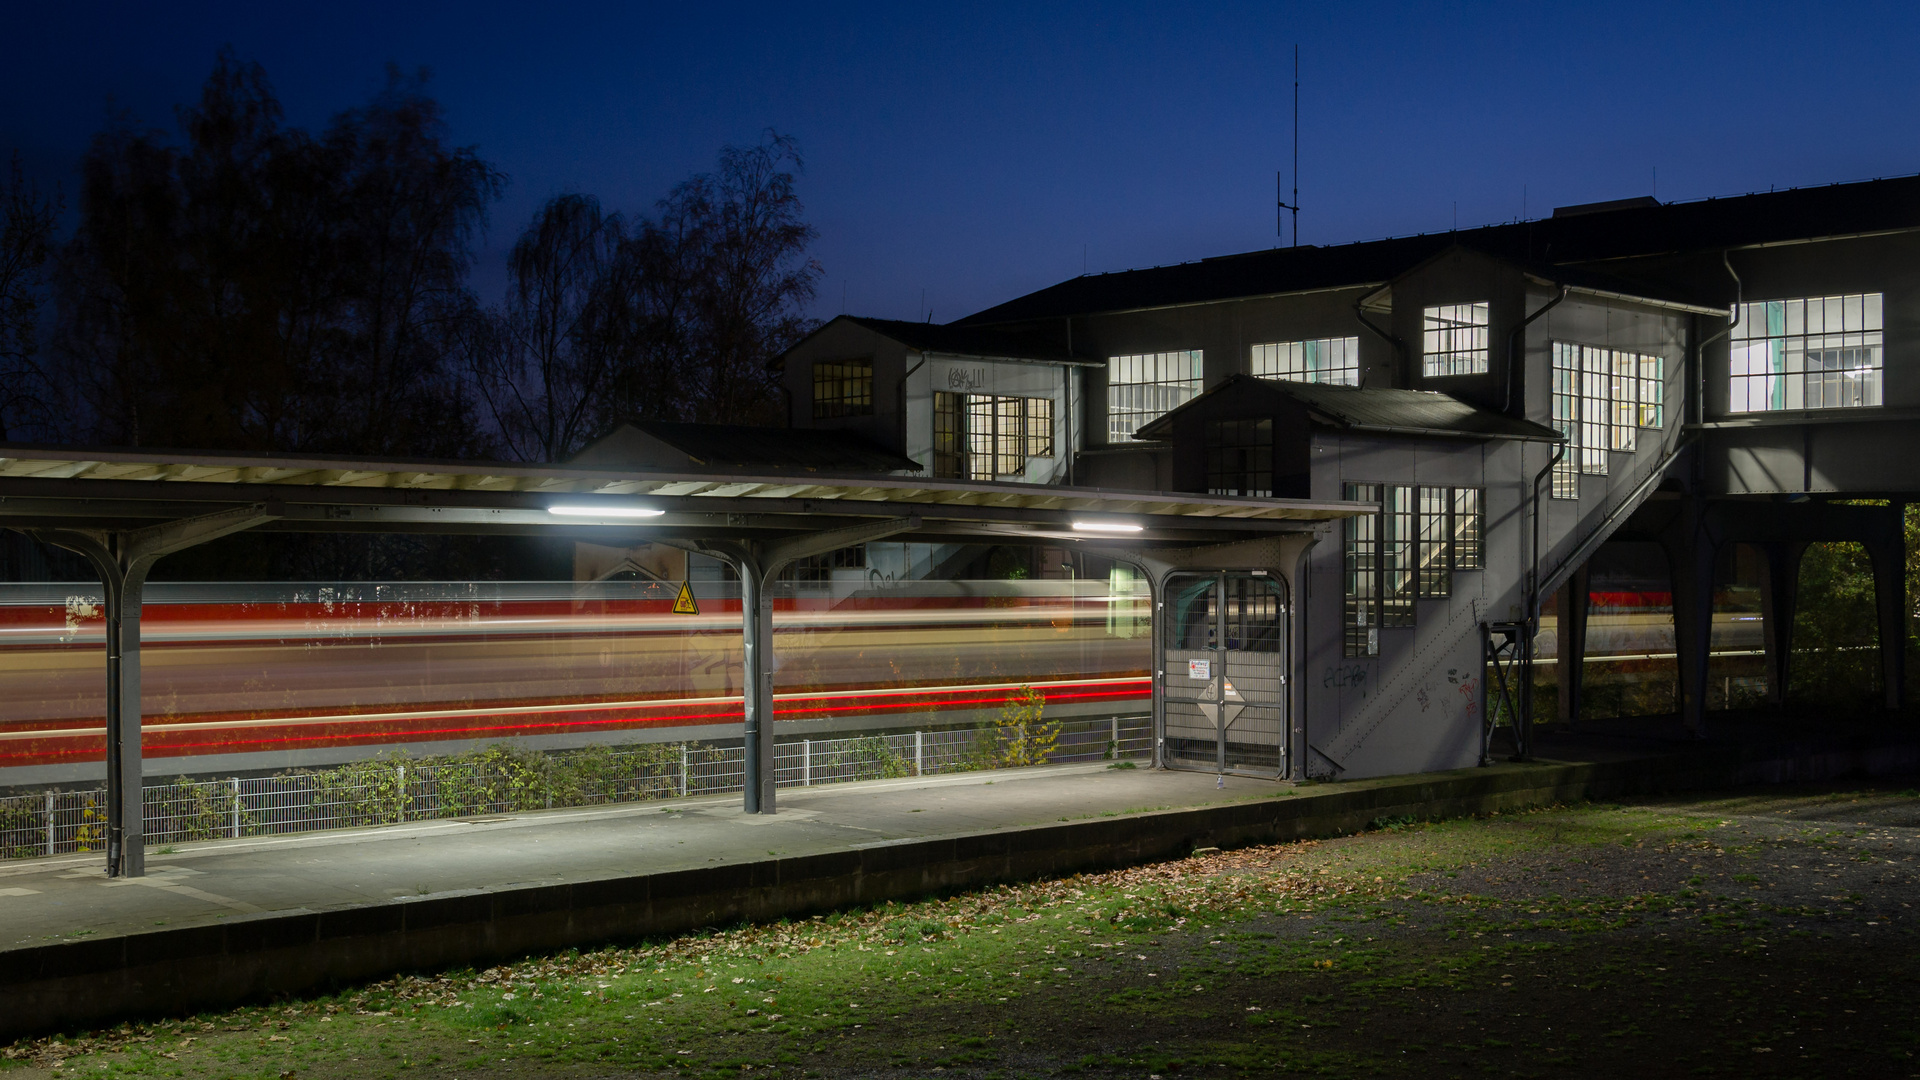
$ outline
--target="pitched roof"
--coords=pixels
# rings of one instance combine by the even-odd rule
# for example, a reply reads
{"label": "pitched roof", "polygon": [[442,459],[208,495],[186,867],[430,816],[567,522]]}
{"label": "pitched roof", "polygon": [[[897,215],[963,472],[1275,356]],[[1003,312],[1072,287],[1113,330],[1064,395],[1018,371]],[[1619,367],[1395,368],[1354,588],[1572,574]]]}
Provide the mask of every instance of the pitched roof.
{"label": "pitched roof", "polygon": [[[1522,264],[1567,264],[1696,251],[1710,251],[1783,241],[1920,229],[1920,175],[1668,204],[1629,199],[1611,210],[1598,203],[1552,218],[1324,247],[1283,248],[1216,257],[1177,265],[1082,276],[1033,292],[958,320],[958,326],[975,326],[1383,283],[1455,243]],[[1725,295],[1709,298],[1717,304],[1732,298],[1730,280]]]}
{"label": "pitched roof", "polygon": [[1236,374],[1182,406],[1139,428],[1135,437],[1157,439],[1169,437],[1174,418],[1224,396],[1241,400],[1279,397],[1304,405],[1313,419],[1327,426],[1389,434],[1405,434],[1478,439],[1500,438],[1536,441],[1558,441],[1563,437],[1551,428],[1474,406],[1444,393],[1406,389],[1354,387],[1269,380]]}
{"label": "pitched roof", "polygon": [[[762,427],[654,421],[630,421],[620,426],[637,431],[686,455],[693,465],[724,469],[750,468],[835,473],[879,473],[921,470],[921,465],[858,433],[843,430]],[[576,455],[575,462],[612,463],[622,452],[620,427]]]}
{"label": "pitched roof", "polygon": [[857,325],[915,350],[961,356],[1087,366],[1104,366],[1104,360],[1073,354],[1057,335],[968,326],[842,315],[828,321],[774,360],[775,367],[803,343],[834,325],[843,322]]}

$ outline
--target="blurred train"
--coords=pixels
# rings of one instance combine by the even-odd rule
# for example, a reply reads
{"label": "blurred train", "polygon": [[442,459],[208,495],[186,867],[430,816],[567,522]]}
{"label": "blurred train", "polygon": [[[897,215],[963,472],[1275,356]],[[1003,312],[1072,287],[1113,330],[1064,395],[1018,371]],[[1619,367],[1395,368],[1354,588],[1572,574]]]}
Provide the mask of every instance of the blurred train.
{"label": "blurred train", "polygon": [[[397,748],[435,754],[508,738],[537,749],[608,743],[738,738],[742,719],[740,602],[731,583],[697,584],[697,615],[673,612],[678,586],[642,580],[591,583],[150,584],[142,612],[143,751],[151,774],[269,770],[334,763]],[[1142,715],[1149,706],[1150,614],[1144,584],[1116,590],[1105,581],[922,581],[869,590],[786,585],[775,597],[775,714],[785,736],[964,725],[992,715],[1027,686],[1044,693],[1049,717]],[[98,777],[104,771],[104,618],[94,584],[0,584],[0,786]]]}

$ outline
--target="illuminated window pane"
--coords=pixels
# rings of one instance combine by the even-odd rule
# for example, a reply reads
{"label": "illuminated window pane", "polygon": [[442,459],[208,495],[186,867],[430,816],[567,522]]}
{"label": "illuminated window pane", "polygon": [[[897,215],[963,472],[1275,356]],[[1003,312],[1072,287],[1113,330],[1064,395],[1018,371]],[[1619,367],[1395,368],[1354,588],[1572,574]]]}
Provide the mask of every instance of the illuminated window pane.
{"label": "illuminated window pane", "polygon": [[1427,377],[1479,374],[1488,372],[1488,336],[1489,304],[1482,303],[1443,305],[1424,308],[1422,349],[1423,371]]}
{"label": "illuminated window pane", "polygon": [[1203,353],[1200,349],[1113,357],[1108,360],[1108,440],[1114,443],[1132,441],[1138,428],[1191,400],[1201,392],[1203,377]]}
{"label": "illuminated window pane", "polygon": [[[1342,524],[1344,567],[1344,654],[1349,657],[1378,656],[1378,630],[1380,618],[1379,514],[1372,513],[1346,518]],[[1343,499],[1377,504],[1381,497],[1382,485],[1347,483],[1343,485]]]}
{"label": "illuminated window pane", "polygon": [[1257,377],[1288,381],[1356,386],[1359,381],[1358,337],[1347,337],[1252,345],[1250,353],[1250,371]]}
{"label": "illuminated window pane", "polygon": [[1737,412],[1873,407],[1882,405],[1883,339],[1883,296],[1879,292],[1815,298],[1765,301],[1741,304],[1730,342],[1730,411]]}
{"label": "illuminated window pane", "polygon": [[1417,491],[1418,521],[1418,595],[1423,599],[1448,597],[1451,591],[1453,560],[1452,554],[1453,532],[1450,522],[1452,507],[1451,489],[1440,487],[1419,487]]}

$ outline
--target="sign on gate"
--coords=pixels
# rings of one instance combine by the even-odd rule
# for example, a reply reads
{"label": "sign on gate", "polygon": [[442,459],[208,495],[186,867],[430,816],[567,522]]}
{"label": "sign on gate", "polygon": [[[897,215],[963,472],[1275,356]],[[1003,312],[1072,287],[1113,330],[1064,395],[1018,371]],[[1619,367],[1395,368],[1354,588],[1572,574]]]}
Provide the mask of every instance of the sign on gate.
{"label": "sign on gate", "polygon": [[1188,659],[1189,679],[1202,680],[1208,680],[1212,678],[1211,669],[1211,661],[1207,659]]}

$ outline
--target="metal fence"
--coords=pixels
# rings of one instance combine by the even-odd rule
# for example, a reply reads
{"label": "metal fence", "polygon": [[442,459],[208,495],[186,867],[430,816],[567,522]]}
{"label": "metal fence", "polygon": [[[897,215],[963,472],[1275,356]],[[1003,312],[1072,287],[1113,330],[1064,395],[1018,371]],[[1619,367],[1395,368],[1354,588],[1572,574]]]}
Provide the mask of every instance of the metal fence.
{"label": "metal fence", "polygon": [[[501,748],[446,762],[376,759],[331,769],[267,776],[177,780],[146,786],[143,793],[144,838],[149,846],[213,839],[250,837],[527,811],[555,807],[602,805],[739,792],[744,787],[744,747],[688,743],[655,744],[541,756]],[[1000,736],[989,727],[776,742],[774,766],[777,786],[794,787],[994,768]],[[97,788],[0,797],[0,858],[23,858],[104,849],[107,791]],[[1139,758],[1151,753],[1151,721],[1141,716],[1063,722],[1048,764]]]}

